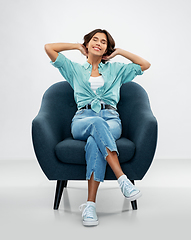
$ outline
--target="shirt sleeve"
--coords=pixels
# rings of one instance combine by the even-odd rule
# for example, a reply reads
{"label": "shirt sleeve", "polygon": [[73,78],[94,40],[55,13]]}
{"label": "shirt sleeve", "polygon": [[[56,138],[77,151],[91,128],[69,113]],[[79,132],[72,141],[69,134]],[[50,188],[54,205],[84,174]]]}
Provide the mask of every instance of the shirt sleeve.
{"label": "shirt sleeve", "polygon": [[63,77],[69,82],[72,87],[73,87],[73,77],[74,67],[74,63],[63,55],[64,54],[58,53],[58,56],[54,63],[53,61],[52,63],[52,61],[50,62],[54,67],[58,68]]}
{"label": "shirt sleeve", "polygon": [[128,63],[130,64],[122,64],[120,71],[122,79],[121,77],[121,83],[123,84],[131,81],[138,75],[142,75],[143,73],[142,69],[141,71],[141,66],[137,64],[133,63]]}

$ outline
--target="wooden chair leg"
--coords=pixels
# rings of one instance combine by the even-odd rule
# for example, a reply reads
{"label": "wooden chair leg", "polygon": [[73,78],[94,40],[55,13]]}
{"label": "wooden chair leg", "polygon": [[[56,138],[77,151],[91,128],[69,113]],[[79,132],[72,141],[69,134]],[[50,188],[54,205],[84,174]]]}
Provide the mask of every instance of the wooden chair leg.
{"label": "wooden chair leg", "polygon": [[54,210],[57,210],[59,207],[60,202],[64,187],[67,187],[67,180],[59,180],[57,181],[56,190],[54,204]]}
{"label": "wooden chair leg", "polygon": [[[133,200],[135,201],[131,201],[131,203],[133,210],[137,210],[137,200]],[[135,184],[134,180],[131,180],[131,181],[135,186]]]}

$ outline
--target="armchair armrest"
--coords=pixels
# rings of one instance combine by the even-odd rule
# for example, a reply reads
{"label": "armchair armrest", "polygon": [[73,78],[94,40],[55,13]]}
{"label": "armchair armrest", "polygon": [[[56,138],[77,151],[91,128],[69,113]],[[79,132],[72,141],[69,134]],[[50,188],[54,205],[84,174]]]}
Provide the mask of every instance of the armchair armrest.
{"label": "armchair armrest", "polygon": [[122,135],[133,142],[135,145],[135,153],[132,159],[128,162],[123,164],[124,171],[128,173],[129,178],[132,180],[141,180],[146,173],[150,166],[153,159],[156,147],[157,139],[157,121],[153,114],[151,109],[148,95],[144,88],[138,84],[134,82],[130,82],[125,84],[121,87],[121,99],[118,105],[118,108],[122,122]]}
{"label": "armchair armrest", "polygon": [[62,138],[62,134],[61,127],[58,123],[56,124],[53,123],[53,119],[49,117],[47,113],[42,111],[39,111],[38,115],[36,116],[32,122],[32,139],[35,153],[38,161],[43,171],[49,180],[51,174],[52,176],[52,172],[56,171],[58,172],[60,168],[59,167],[61,164],[57,158],[55,154],[55,147],[59,142],[63,140]]}
{"label": "armchair armrest", "polygon": [[152,112],[150,108],[146,108],[139,111],[135,112],[132,115],[130,119],[128,131],[128,136],[130,140],[134,142],[136,147],[135,152],[135,154],[131,161],[131,165],[136,175],[138,180],[141,180],[146,173],[150,166],[152,162],[155,152],[157,141],[157,134],[158,128],[157,121]]}
{"label": "armchair armrest", "polygon": [[61,81],[50,86],[45,92],[43,96],[40,109],[38,114],[32,122],[32,136],[33,144],[36,156],[39,163],[43,171],[49,180],[65,179],[65,172],[69,173],[69,168],[64,163],[60,162],[56,156],[55,152],[55,148],[58,143],[66,138],[71,136],[70,128],[71,120],[77,108],[76,107],[73,95],[73,90],[69,84],[65,81]]}

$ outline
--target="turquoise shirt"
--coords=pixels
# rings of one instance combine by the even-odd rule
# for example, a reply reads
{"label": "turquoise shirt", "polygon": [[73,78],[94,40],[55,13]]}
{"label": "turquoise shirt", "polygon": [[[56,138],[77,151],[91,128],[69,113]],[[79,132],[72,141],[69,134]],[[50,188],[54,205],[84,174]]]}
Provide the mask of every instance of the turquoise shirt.
{"label": "turquoise shirt", "polygon": [[105,102],[105,104],[112,105],[115,109],[120,97],[120,88],[122,84],[129,82],[134,79],[137,75],[141,75],[144,73],[141,69],[140,65],[132,63],[127,64],[118,62],[111,63],[107,62],[104,64],[101,62],[98,66],[99,73],[103,76],[104,81],[104,85],[96,90],[96,94],[92,91],[89,80],[92,70],[92,65],[86,62],[82,65],[78,63],[71,61],[62,54],[60,52],[55,62],[50,61],[54,67],[58,68],[63,77],[66,79],[74,90],[74,97],[77,104],[78,109],[79,109],[90,103],[91,105],[91,109],[98,113],[101,109],[101,105],[100,102],[101,100]]}

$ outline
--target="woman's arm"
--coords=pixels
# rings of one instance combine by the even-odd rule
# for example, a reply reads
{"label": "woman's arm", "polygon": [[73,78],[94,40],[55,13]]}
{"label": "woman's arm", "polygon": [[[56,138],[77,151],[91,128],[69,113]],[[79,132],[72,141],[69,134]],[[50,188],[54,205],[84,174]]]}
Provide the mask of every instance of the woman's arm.
{"label": "woman's arm", "polygon": [[104,57],[103,59],[108,60],[116,56],[116,55],[120,55],[128,59],[134,63],[140,65],[142,70],[143,71],[148,69],[151,65],[148,61],[144,59],[139,56],[122,49],[118,48],[116,48],[116,50],[109,56]]}
{"label": "woman's arm", "polygon": [[78,43],[52,43],[48,44],[45,44],[45,50],[47,54],[53,62],[55,61],[58,56],[58,53],[62,51],[69,50],[80,50],[83,55],[84,53],[85,57],[87,53],[85,48],[82,44]]}

